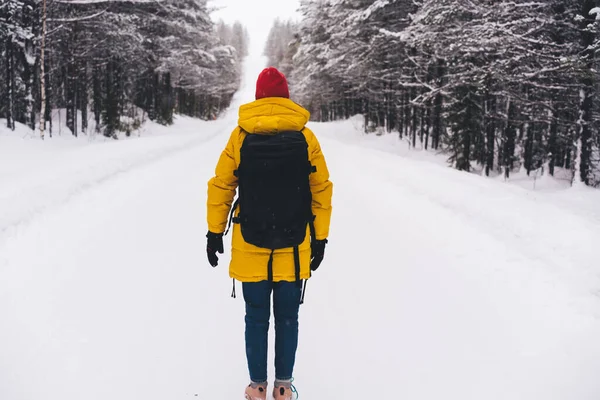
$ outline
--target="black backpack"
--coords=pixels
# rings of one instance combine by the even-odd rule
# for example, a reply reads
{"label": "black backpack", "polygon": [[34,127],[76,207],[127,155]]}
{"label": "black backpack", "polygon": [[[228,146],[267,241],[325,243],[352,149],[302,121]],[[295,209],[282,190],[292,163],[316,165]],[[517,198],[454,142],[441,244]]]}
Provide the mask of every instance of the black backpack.
{"label": "black backpack", "polygon": [[268,280],[273,281],[273,253],[276,249],[293,248],[294,252],[296,281],[300,282],[300,263],[298,246],[306,240],[307,225],[314,239],[314,216],[312,212],[312,196],[309,183],[309,175],[317,170],[310,163],[306,138],[302,132],[294,131],[287,131],[276,134],[248,134],[242,143],[239,168],[234,173],[238,180],[238,198],[232,209],[232,216],[239,204],[239,215],[231,221],[240,224],[241,234],[246,242],[255,246],[272,250],[268,265]]}

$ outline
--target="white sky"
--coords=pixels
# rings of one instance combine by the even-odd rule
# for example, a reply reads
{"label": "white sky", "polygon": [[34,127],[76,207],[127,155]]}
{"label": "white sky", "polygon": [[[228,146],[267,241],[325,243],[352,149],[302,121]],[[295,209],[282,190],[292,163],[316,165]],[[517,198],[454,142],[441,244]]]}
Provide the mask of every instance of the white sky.
{"label": "white sky", "polygon": [[229,23],[239,20],[242,24],[248,28],[251,38],[251,47],[250,51],[255,55],[262,54],[268,33],[275,19],[279,18],[283,20],[292,19],[299,19],[300,15],[297,12],[300,0],[209,0],[209,7],[218,7],[223,9],[212,14],[212,19],[217,20],[222,19]]}

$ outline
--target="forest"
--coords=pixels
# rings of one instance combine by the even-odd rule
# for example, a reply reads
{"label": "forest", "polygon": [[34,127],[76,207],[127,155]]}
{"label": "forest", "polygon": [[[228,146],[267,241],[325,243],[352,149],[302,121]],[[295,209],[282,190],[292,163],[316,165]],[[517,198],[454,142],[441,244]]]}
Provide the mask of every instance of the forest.
{"label": "forest", "polygon": [[163,124],[172,124],[174,113],[205,119],[215,119],[229,104],[240,83],[241,62],[248,49],[248,32],[239,22],[231,25],[212,22],[206,0],[159,0],[150,2],[97,0],[91,1],[47,0],[1,0],[0,5],[0,116],[13,131],[16,122],[27,125],[44,137],[53,135],[53,122],[63,114],[67,128],[74,135],[99,133],[116,139],[118,132],[130,133],[147,119]]}
{"label": "forest", "polygon": [[451,165],[458,169],[508,177],[515,170],[554,175],[561,171],[573,182],[596,187],[600,185],[600,136],[598,84],[599,78],[597,55],[600,44],[599,26],[600,4],[595,0],[499,0],[302,0],[300,22],[276,22],[264,52],[273,66],[280,66],[288,74],[294,99],[310,110],[315,121],[333,121],[363,114],[366,132],[396,132],[413,147],[447,154]]}

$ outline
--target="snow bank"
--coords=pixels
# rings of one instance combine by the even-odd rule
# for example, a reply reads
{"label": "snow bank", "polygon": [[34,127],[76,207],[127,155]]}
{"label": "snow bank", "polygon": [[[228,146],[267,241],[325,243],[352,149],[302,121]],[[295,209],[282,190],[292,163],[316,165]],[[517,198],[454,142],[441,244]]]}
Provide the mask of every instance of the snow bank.
{"label": "snow bank", "polygon": [[[212,124],[186,117],[176,117],[174,126],[168,127],[149,122],[144,125],[140,134],[127,139],[115,140],[106,138],[100,135],[75,137],[70,134],[46,138],[43,142],[37,135],[33,136],[28,128],[18,124],[14,133],[6,128],[0,129],[0,210],[0,241],[5,237],[13,235],[15,230],[48,208],[59,206],[68,201],[70,197],[93,185],[103,182],[140,166],[188,149],[204,142],[220,132],[222,125],[216,123]],[[175,132],[177,137],[173,138]]]}
{"label": "snow bank", "polygon": [[[316,130],[322,130],[324,135],[349,143],[394,154],[417,161],[424,161],[436,164],[441,166],[448,167],[448,155],[431,149],[425,150],[417,137],[417,148],[412,148],[409,137],[400,138],[397,132],[387,133],[380,129],[373,133],[365,134],[364,129],[364,117],[359,114],[347,120],[323,124],[317,123],[312,123]],[[547,172],[534,171],[528,176],[524,169],[513,172],[508,180],[497,171],[492,171],[490,178],[526,189],[545,192],[571,191],[571,172],[557,167],[554,176],[550,176]],[[473,174],[484,176],[483,168],[474,167]]]}

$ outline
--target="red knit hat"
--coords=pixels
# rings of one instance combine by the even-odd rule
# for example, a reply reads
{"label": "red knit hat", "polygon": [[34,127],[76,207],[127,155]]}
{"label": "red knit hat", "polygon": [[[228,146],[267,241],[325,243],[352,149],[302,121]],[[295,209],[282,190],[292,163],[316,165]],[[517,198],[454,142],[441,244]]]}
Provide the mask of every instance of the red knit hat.
{"label": "red knit hat", "polygon": [[283,73],[272,67],[263,70],[258,78],[256,88],[256,100],[269,97],[274,97],[289,98],[290,97],[288,85],[286,78]]}

